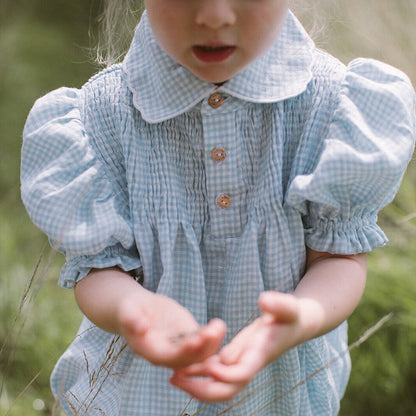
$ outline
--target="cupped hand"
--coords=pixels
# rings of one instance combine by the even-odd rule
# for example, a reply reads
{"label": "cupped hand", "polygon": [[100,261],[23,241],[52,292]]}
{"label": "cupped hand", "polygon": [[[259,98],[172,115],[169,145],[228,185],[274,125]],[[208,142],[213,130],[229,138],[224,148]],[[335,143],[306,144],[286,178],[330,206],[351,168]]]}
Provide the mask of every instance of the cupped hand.
{"label": "cupped hand", "polygon": [[124,300],[118,311],[118,319],[120,332],[127,342],[134,353],[143,357],[154,364],[175,369],[185,367],[204,360],[217,352],[221,345],[226,331],[225,323],[218,319],[213,320],[204,327],[200,327],[190,312],[177,302],[167,297],[149,292],[146,297],[138,299],[132,296]]}
{"label": "cupped hand", "polygon": [[171,379],[171,383],[200,400],[207,401],[222,401],[229,400],[246,386],[261,369],[292,347],[298,344],[302,336],[300,325],[299,299],[291,295],[274,292],[266,292],[260,297],[259,304],[263,314],[251,324],[238,333],[218,354],[208,358],[204,361],[176,371]]}

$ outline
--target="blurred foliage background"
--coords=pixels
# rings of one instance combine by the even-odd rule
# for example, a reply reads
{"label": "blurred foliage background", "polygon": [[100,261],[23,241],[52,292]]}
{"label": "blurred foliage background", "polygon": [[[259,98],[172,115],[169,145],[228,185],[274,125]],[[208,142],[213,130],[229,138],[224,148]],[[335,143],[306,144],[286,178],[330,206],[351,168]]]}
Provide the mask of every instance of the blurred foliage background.
{"label": "blurred foliage background", "polygon": [[[73,338],[81,318],[71,292],[57,287],[57,278],[64,259],[49,250],[46,238],[31,224],[21,203],[19,193],[19,156],[25,119],[35,99],[60,86],[79,87],[100,68],[94,63],[94,41],[100,7],[99,0],[0,0],[0,415],[26,415],[57,414],[49,388],[49,375],[58,357]],[[416,211],[416,168],[412,161],[395,201],[381,213],[380,222],[390,240],[388,245],[370,254],[368,285],[363,300],[350,320],[350,338],[352,343],[367,329],[388,313],[394,315],[383,328],[352,353],[353,371],[341,412],[342,416],[405,415],[416,414],[416,290],[416,224],[414,218]],[[400,68],[416,83],[416,26],[416,1],[410,0],[320,0],[311,5],[305,0],[294,1],[298,16],[312,32],[318,46],[331,52],[345,63],[358,56],[380,59]],[[29,283],[37,267],[35,278]]]}

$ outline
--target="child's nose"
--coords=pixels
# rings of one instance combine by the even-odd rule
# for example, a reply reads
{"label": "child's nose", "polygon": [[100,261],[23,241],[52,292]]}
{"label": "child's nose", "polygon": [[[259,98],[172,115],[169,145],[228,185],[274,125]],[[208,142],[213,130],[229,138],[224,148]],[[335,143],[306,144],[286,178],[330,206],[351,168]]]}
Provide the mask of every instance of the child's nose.
{"label": "child's nose", "polygon": [[213,29],[218,29],[225,26],[229,26],[234,24],[236,19],[236,14],[234,9],[232,6],[232,0],[200,0],[196,13],[196,17],[195,20],[198,25],[209,27]]}

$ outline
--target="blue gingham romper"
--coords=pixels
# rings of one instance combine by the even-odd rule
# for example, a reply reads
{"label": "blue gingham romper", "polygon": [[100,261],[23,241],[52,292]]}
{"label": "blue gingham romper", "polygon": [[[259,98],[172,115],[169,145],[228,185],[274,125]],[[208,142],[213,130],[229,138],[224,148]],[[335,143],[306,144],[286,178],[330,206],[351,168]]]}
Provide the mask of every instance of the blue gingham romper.
{"label": "blue gingham romper", "polygon": [[[173,298],[189,309],[201,325],[218,316],[228,324],[227,342],[256,310],[258,296],[263,290],[293,291],[303,275],[306,246],[321,252],[352,254],[369,251],[386,243],[385,236],[376,223],[377,211],[392,200],[412,153],[415,134],[414,95],[409,79],[398,70],[373,60],[358,59],[346,66],[316,47],[290,11],[281,34],[271,50],[220,87],[200,80],[169,57],[156,43],[145,12],[124,62],[102,71],[80,89],[61,88],[36,101],[25,126],[22,156],[22,197],[32,219],[50,238],[52,245],[67,256],[59,284],[70,289],[92,269],[117,265],[127,271],[144,271],[140,283],[150,290]],[[345,323],[330,333],[298,346],[268,366],[232,402],[203,404],[167,383],[171,370],[154,366],[132,353],[122,340],[93,326],[85,317],[76,338],[58,362],[51,377],[52,389],[67,415],[120,416],[238,415],[285,416],[337,415],[350,370]],[[307,377],[322,368],[314,377]]]}

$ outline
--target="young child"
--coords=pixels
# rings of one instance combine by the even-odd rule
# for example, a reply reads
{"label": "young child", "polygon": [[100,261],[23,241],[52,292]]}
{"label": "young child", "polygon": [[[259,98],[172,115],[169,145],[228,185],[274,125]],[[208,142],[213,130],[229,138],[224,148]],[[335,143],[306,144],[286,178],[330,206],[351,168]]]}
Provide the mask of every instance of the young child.
{"label": "young child", "polygon": [[288,0],[149,0],[125,60],[95,75],[81,90],[60,88],[37,101],[25,126],[22,156],[22,197],[33,220],[50,238],[53,246],[67,256],[59,284],[75,290],[76,299],[85,317],[77,337],[56,365],[51,381],[53,391],[67,415],[145,416],[190,415],[337,415],[350,370],[346,321],[362,297],[366,278],[365,253],[387,242],[376,222],[377,211],[392,200],[412,153],[415,134],[414,95],[409,79],[396,69],[372,60],[358,59],[346,66],[317,48],[288,8]]}

